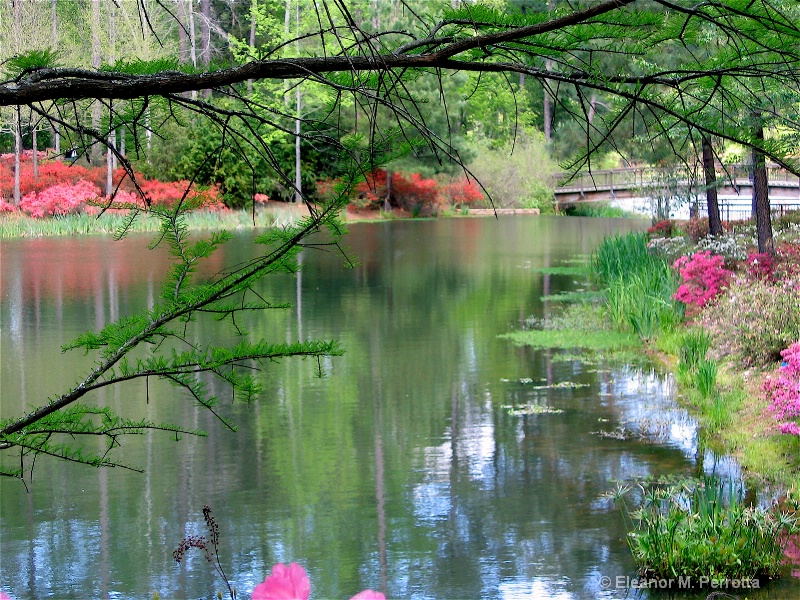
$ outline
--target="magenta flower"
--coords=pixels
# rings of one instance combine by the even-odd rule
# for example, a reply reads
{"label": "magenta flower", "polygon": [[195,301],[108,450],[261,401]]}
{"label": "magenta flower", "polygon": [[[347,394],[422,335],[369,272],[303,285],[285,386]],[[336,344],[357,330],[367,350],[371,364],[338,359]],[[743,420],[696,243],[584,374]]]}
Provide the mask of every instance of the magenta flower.
{"label": "magenta flower", "polygon": [[[291,563],[288,567],[283,564],[277,564],[273,566],[271,574],[262,583],[257,585],[252,593],[252,600],[307,600],[310,594],[310,581],[304,568],[296,563]],[[349,600],[386,600],[384,594],[370,590],[364,590]]]}
{"label": "magenta flower", "polygon": [[304,568],[300,565],[293,562],[288,567],[283,564],[277,564],[273,566],[271,574],[260,584],[255,587],[252,594],[252,600],[307,600],[310,594],[310,581]]}
{"label": "magenta flower", "polygon": [[386,600],[384,593],[374,591],[370,589],[361,592],[352,597],[350,600]]}

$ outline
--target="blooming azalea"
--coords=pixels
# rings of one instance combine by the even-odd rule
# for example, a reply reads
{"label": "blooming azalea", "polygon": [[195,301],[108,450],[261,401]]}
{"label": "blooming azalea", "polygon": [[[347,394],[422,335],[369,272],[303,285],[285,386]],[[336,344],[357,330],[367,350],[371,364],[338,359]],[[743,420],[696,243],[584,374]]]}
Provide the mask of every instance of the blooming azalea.
{"label": "blooming azalea", "polygon": [[350,600],[385,600],[385,596],[383,593],[374,591],[370,589],[361,592],[352,597]]}
{"label": "blooming azalea", "polygon": [[293,562],[288,567],[283,564],[277,564],[273,566],[271,574],[261,584],[257,585],[252,594],[252,600],[307,600],[310,594],[310,581],[304,568],[300,565]]}
{"label": "blooming azalea", "polygon": [[[310,581],[304,568],[297,563],[292,562],[287,566],[283,564],[277,564],[273,566],[271,574],[262,583],[257,585],[252,593],[252,600],[307,600],[310,594]],[[353,600],[385,600],[384,594],[370,590],[365,590],[350,599]]]}

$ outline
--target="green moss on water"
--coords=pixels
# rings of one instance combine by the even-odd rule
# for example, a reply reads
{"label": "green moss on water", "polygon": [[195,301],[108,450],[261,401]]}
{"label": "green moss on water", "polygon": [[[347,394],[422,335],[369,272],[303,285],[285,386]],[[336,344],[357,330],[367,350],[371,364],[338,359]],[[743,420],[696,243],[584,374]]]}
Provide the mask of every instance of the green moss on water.
{"label": "green moss on water", "polygon": [[581,329],[561,329],[557,330],[542,330],[520,331],[503,334],[501,338],[510,340],[518,346],[529,346],[537,349],[560,348],[566,349],[579,348],[597,351],[610,350],[614,351],[633,348],[641,344],[637,336],[629,333],[613,331],[589,331]]}
{"label": "green moss on water", "polygon": [[543,301],[568,303],[591,302],[598,301],[603,298],[603,292],[592,290],[583,290],[581,291],[576,291],[564,292],[553,295],[543,296],[539,299]]}
{"label": "green moss on water", "polygon": [[545,267],[533,268],[532,271],[539,273],[550,275],[566,275],[578,277],[588,277],[588,268],[585,264],[584,266],[561,266]]}

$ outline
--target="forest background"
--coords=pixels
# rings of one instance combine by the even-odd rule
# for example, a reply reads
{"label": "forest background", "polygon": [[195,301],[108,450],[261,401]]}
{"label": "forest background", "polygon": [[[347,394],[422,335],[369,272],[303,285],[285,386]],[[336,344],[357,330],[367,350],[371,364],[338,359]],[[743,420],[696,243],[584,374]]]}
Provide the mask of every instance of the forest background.
{"label": "forest background", "polygon": [[[618,101],[612,94],[505,72],[439,72],[419,71],[398,93],[413,101],[411,125],[388,108],[337,95],[333,87],[312,80],[250,79],[240,91],[260,112],[270,113],[274,128],[246,131],[246,139],[234,140],[216,116],[186,115],[152,101],[139,121],[126,114],[136,107],[74,101],[71,110],[92,124],[92,130],[108,132],[107,145],[129,160],[143,181],[191,182],[210,189],[214,200],[233,208],[250,206],[253,200],[324,200],[347,169],[345,157],[324,140],[331,137],[354,143],[366,153],[375,150],[375,131],[403,130],[400,135],[384,135],[377,145],[398,155],[356,191],[355,206],[435,209],[435,198],[450,205],[488,205],[488,197],[498,206],[554,210],[552,190],[559,173],[590,164],[574,160],[588,145],[588,129],[606,130],[599,120],[616,117]],[[0,4],[0,61],[8,74],[25,69],[18,58],[26,54],[50,65],[122,72],[135,70],[201,72],[238,64],[266,55],[319,56],[326,54],[321,39],[310,34],[322,26],[310,0],[205,0],[163,3],[149,0],[65,2],[9,2]],[[79,178],[94,182],[94,189],[75,188],[73,196],[82,200],[94,190],[133,192],[113,152],[91,139],[72,134],[28,109],[0,108],[0,188],[7,210],[53,181],[74,184]],[[698,176],[701,153],[699,138],[676,141],[637,112],[618,122],[592,153],[593,169],[636,165],[679,166]],[[342,4],[355,27],[367,35],[379,32],[417,32],[423,22],[439,20],[452,4],[415,0],[358,0]],[[581,8],[592,3],[561,0],[492,0],[484,5],[511,22]],[[641,69],[634,54],[608,52],[597,55],[598,71],[634,73]],[[66,174],[57,166],[49,166],[50,179],[38,180],[37,151],[47,148],[69,163],[90,169]],[[743,146],[714,140],[717,162],[750,160]],[[200,100],[225,111],[241,101],[220,89],[200,91]],[[675,52],[661,58],[669,71],[694,56],[693,49],[676,45]],[[180,197],[181,186],[147,189],[152,198]],[[15,150],[21,152],[21,182],[13,181]],[[247,152],[247,145],[267,147],[269,152]],[[429,142],[432,137],[443,142],[439,148]],[[186,100],[196,100],[199,92],[190,92]],[[548,58],[546,69],[559,68]],[[31,210],[48,211],[34,202]]]}

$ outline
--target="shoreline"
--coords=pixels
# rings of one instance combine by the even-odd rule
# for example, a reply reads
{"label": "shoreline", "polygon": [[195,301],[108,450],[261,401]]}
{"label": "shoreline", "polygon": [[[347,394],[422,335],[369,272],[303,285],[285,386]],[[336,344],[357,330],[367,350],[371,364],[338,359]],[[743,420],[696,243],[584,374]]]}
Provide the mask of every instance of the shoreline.
{"label": "shoreline", "polygon": [[[0,239],[34,238],[56,236],[101,235],[113,235],[124,223],[125,215],[108,213],[99,218],[87,213],[78,213],[55,217],[35,218],[18,213],[0,214]],[[278,227],[288,225],[309,215],[307,206],[281,203],[273,203],[266,206],[259,206],[254,209],[231,209],[223,211],[199,211],[185,214],[189,230],[241,230],[247,227]],[[466,217],[496,217],[510,215],[540,215],[539,209],[501,208],[496,209],[482,208],[463,210],[453,208],[441,212],[435,218]],[[408,212],[401,209],[393,209],[390,213],[379,210],[344,210],[342,215],[346,223],[372,222],[414,219]],[[128,231],[133,232],[154,233],[159,230],[159,221],[143,213]]]}

